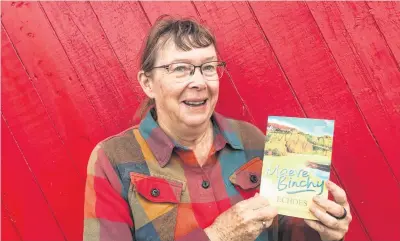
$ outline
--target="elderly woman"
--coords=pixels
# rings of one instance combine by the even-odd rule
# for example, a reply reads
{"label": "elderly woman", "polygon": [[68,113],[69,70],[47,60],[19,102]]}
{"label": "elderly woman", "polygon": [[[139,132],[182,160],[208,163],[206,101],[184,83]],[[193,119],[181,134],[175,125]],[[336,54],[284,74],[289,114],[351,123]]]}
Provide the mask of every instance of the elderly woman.
{"label": "elderly woman", "polygon": [[351,218],[350,209],[343,190],[330,181],[327,186],[336,202],[317,197],[309,209],[320,221],[297,219],[279,215],[266,199],[258,195],[265,137],[257,127],[243,121],[229,119],[214,111],[218,99],[220,79],[225,70],[226,63],[218,58],[215,38],[205,27],[192,20],[186,19],[160,18],[150,31],[141,60],[141,69],[138,74],[138,80],[148,98],[146,112],[140,124],[101,142],[95,147],[89,159],[85,198],[84,240],[109,241],[156,240],[165,241],[176,240],[180,241],[273,240],[341,240],[347,231]]}

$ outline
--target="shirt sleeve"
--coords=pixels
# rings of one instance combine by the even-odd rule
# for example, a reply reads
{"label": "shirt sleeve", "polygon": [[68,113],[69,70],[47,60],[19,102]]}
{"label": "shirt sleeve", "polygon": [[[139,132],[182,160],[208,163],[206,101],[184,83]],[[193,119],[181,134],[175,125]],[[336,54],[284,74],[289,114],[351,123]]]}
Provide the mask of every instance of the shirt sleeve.
{"label": "shirt sleeve", "polygon": [[95,147],[90,156],[87,168],[87,176],[85,189],[84,206],[84,220],[83,241],[134,241],[134,227],[128,202],[122,196],[122,185],[120,180],[109,159],[106,155],[100,144]]}
{"label": "shirt sleeve", "polygon": [[315,241],[321,241],[321,238],[318,232],[310,227],[305,223],[303,219],[292,217],[282,215],[278,215],[278,241],[306,241],[310,240]]}

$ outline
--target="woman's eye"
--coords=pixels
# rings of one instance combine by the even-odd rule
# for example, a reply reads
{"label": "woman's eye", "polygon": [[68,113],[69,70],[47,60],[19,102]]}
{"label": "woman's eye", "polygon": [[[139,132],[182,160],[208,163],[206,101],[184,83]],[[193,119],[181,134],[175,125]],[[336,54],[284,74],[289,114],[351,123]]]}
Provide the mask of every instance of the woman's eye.
{"label": "woman's eye", "polygon": [[188,71],[189,68],[186,66],[177,66],[173,68],[173,72],[184,72]]}
{"label": "woman's eye", "polygon": [[203,67],[203,70],[207,71],[211,71],[215,70],[215,66],[213,65],[207,65]]}

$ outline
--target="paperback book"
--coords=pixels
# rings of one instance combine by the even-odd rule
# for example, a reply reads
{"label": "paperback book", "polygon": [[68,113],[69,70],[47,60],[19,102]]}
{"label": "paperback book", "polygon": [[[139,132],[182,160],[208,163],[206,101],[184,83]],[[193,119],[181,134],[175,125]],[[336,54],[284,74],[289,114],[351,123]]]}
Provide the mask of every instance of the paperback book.
{"label": "paperback book", "polygon": [[268,199],[272,206],[276,207],[279,214],[294,217],[316,220],[315,216],[309,211],[313,196],[319,195],[327,199],[328,193],[325,183],[330,177],[334,124],[334,120],[273,116],[269,116],[268,119],[264,152],[264,156],[260,189],[260,194]]}

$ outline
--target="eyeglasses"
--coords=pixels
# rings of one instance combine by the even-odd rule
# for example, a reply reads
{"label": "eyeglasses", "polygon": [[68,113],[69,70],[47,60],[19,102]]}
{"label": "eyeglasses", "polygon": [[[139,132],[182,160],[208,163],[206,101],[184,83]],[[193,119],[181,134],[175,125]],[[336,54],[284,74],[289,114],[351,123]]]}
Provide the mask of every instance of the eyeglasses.
{"label": "eyeglasses", "polygon": [[226,63],[222,61],[210,61],[198,66],[188,63],[175,63],[154,67],[151,69],[158,68],[163,68],[167,70],[168,74],[178,80],[188,80],[192,76],[193,76],[197,67],[200,69],[200,72],[206,80],[211,81],[215,81],[220,79],[225,71]]}

